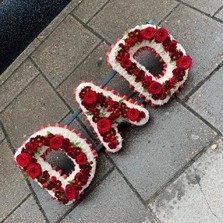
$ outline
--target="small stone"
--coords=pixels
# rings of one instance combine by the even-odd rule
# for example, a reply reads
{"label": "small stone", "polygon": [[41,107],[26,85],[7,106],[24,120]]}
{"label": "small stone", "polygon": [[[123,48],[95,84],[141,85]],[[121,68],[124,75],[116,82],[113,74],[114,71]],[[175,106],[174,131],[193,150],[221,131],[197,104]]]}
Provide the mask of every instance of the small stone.
{"label": "small stone", "polygon": [[211,147],[212,150],[215,150],[217,148],[217,144],[213,144]]}

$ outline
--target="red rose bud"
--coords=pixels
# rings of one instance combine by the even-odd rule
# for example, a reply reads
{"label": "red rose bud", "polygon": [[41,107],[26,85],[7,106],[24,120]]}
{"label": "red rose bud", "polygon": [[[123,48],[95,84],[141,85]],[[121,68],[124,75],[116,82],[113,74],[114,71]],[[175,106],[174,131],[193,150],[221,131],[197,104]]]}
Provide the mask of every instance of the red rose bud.
{"label": "red rose bud", "polygon": [[128,57],[124,57],[121,61],[121,66],[124,68],[129,68],[130,67],[132,63]]}
{"label": "red rose bud", "polygon": [[149,86],[147,89],[149,93],[154,94],[159,94],[163,92],[163,88],[162,84],[158,83],[160,82],[153,81]]}
{"label": "red rose bud", "polygon": [[73,185],[67,185],[65,188],[65,195],[68,200],[70,200],[77,199],[79,195],[79,193],[75,188]]}
{"label": "red rose bud", "polygon": [[21,153],[16,157],[16,161],[20,167],[24,167],[28,166],[31,160],[31,158],[30,154],[26,153]]}
{"label": "red rose bud", "polygon": [[28,166],[26,171],[28,175],[29,176],[33,179],[37,178],[42,172],[42,170],[40,164],[36,163],[33,163]]}
{"label": "red rose bud", "polygon": [[150,85],[152,81],[152,77],[147,75],[145,75],[142,82],[143,82],[143,87],[145,87],[145,88],[149,86]]}
{"label": "red rose bud", "polygon": [[134,121],[139,121],[140,115],[140,111],[134,108],[131,108],[127,110],[127,118],[131,121],[136,122]]}
{"label": "red rose bud", "polygon": [[156,29],[152,27],[148,27],[145,29],[141,30],[141,34],[144,39],[148,40],[152,39],[155,35],[156,30],[154,30]]}
{"label": "red rose bud", "polygon": [[116,148],[119,144],[119,143],[116,139],[115,141],[109,142],[109,144],[108,145],[110,149],[116,149]]}
{"label": "red rose bud", "polygon": [[86,154],[82,153],[80,153],[80,154],[76,156],[76,160],[77,164],[84,165],[87,163],[87,158]]}
{"label": "red rose bud", "polygon": [[177,67],[181,69],[185,70],[191,67],[192,63],[192,61],[191,57],[187,55],[188,56],[183,56],[178,59],[176,63]]}
{"label": "red rose bud", "polygon": [[33,143],[29,142],[28,141],[25,145],[25,149],[31,151],[36,149]]}
{"label": "red rose bud", "polygon": [[101,119],[97,122],[97,126],[99,133],[103,133],[102,134],[107,132],[111,129],[112,123],[113,122],[109,119],[107,118],[103,118]]}
{"label": "red rose bud", "polygon": [[162,42],[167,38],[168,38],[169,35],[167,30],[165,28],[161,28],[157,30],[155,35],[155,39],[157,43],[161,43]]}
{"label": "red rose bud", "polygon": [[94,91],[90,90],[88,91],[87,91],[83,99],[84,102],[88,104],[94,104],[92,103],[96,102],[97,98],[97,93]]}
{"label": "red rose bud", "polygon": [[64,138],[61,136],[58,135],[54,136],[54,137],[50,139],[50,148],[54,149],[52,150],[57,150],[62,147]]}

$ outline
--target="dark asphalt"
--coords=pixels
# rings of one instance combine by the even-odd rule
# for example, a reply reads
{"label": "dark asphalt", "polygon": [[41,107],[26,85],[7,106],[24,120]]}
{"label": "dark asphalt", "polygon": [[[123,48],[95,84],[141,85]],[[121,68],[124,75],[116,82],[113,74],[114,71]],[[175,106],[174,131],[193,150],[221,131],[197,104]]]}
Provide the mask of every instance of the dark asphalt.
{"label": "dark asphalt", "polygon": [[29,44],[56,16],[71,0],[0,0],[0,75],[15,59]]}

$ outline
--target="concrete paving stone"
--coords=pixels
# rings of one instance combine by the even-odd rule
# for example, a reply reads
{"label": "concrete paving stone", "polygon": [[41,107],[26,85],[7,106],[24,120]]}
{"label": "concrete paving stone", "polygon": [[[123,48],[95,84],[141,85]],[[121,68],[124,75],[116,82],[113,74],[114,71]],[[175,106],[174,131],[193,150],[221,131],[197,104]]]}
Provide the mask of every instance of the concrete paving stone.
{"label": "concrete paving stone", "polygon": [[7,105],[27,86],[39,73],[37,69],[34,66],[32,62],[28,59],[20,66],[18,70],[3,83],[0,89],[0,95],[1,101],[0,108],[0,112],[4,110]]}
{"label": "concrete paving stone", "polygon": [[213,1],[205,0],[196,0],[198,1],[190,0],[181,0],[184,2],[204,12],[211,15],[212,16],[222,5],[222,0],[211,0]]}
{"label": "concrete paving stone", "polygon": [[84,0],[71,0],[69,4],[60,12],[46,28],[36,37],[41,41],[43,41],[47,38],[46,37],[50,35],[53,31],[72,11],[76,6]]}
{"label": "concrete paving stone", "polygon": [[[217,223],[223,222],[223,195],[223,164],[222,160],[223,152],[223,142],[221,138],[220,140],[214,144],[189,168],[178,178],[156,197],[149,205],[155,214],[160,220],[161,223]],[[214,149],[217,145],[217,148],[213,150]]]}
{"label": "concrete paving stone", "polygon": [[37,206],[36,202],[32,196],[30,196],[25,202],[8,217],[4,223],[14,223],[18,222],[23,223],[32,222],[45,223],[46,221],[43,215],[39,209],[38,204]]}
{"label": "concrete paving stone", "polygon": [[214,16],[218,18],[222,20],[223,20],[223,9],[221,9],[221,11]]}
{"label": "concrete paving stone", "polygon": [[118,74],[108,83],[107,88],[108,86],[109,90],[113,90],[112,89],[116,91],[117,94],[118,92],[121,96],[125,95],[129,97],[133,94],[133,89],[129,87],[129,83],[122,77]]}
{"label": "concrete paving stone", "polygon": [[100,85],[108,72],[110,72],[110,70],[107,65],[105,54],[109,47],[105,43],[101,43],[88,57],[67,79],[59,86],[57,90],[60,94],[63,97],[73,110],[76,110],[78,106],[74,99],[74,97],[72,93],[74,88],[75,87],[76,87],[80,84],[82,80],[87,81],[94,81],[95,84]]}
{"label": "concrete paving stone", "polygon": [[219,130],[223,133],[223,113],[222,115],[223,102],[222,97],[223,99],[223,93],[222,89],[223,81],[222,74],[223,76],[223,68],[222,68],[214,74],[196,93],[191,96],[187,102],[190,107],[191,107],[209,122]]}
{"label": "concrete paving stone", "polygon": [[[68,206],[56,203],[55,201],[50,199],[48,192],[47,192],[39,186],[36,182],[32,181],[31,180],[31,184],[42,207],[46,214],[46,215],[50,222],[55,222],[61,217],[71,208],[72,208],[72,204]],[[97,160],[97,165],[96,174],[88,190],[89,190],[93,189],[106,174],[110,171],[113,166],[109,160],[108,160],[104,154],[100,154]],[[82,134],[82,136],[87,136],[87,133],[85,131],[76,120],[69,126],[70,129],[74,128],[74,129]],[[87,137],[88,141],[92,144],[92,140],[88,137]]]}
{"label": "concrete paving stone", "polygon": [[41,76],[39,76],[23,91],[21,95],[14,100],[4,111],[0,116],[14,148],[21,146],[22,142],[28,138],[32,134],[34,130],[38,130],[40,125],[45,125],[48,123],[54,124],[56,122],[60,121],[69,111],[63,102],[57,95],[53,90],[46,80]]}
{"label": "concrete paving stone", "polygon": [[0,195],[1,199],[0,212],[0,221],[7,217],[6,216],[10,214],[10,213],[16,206],[20,204],[25,197],[27,197],[30,192],[30,191],[22,174],[17,166],[14,162],[13,159],[13,155],[5,139],[0,145],[1,150],[0,163]]}
{"label": "concrete paving stone", "polygon": [[93,1],[89,0],[84,0],[74,9],[73,14],[79,18],[84,22],[88,22],[88,20],[92,18],[97,11],[108,1],[106,0],[97,0]]}
{"label": "concrete paving stone", "polygon": [[33,53],[32,58],[38,65],[42,71],[55,87],[63,81],[70,73],[84,58],[89,53],[93,50],[100,41],[100,40],[87,30],[78,22],[71,16],[68,16],[57,28],[41,46]]}
{"label": "concrete paving stone", "polygon": [[165,184],[181,169],[200,151],[212,141],[215,137],[216,133],[188,111],[181,105],[175,101],[174,101],[165,106],[155,109],[149,109],[150,115],[150,121],[145,126],[132,128],[129,126],[123,133],[124,142],[123,147],[119,154],[110,155],[118,167],[141,196],[145,200],[149,199],[157,190]]}
{"label": "concrete paving stone", "polygon": [[118,38],[120,38],[123,33],[127,30],[139,24],[144,24],[146,20],[151,19],[155,20],[157,22],[166,16],[177,4],[177,2],[172,0],[157,0],[154,4],[154,0],[140,0],[136,1],[132,0],[127,1],[111,0],[104,8],[104,9],[97,14],[90,22],[89,25],[104,37],[107,41],[114,42]]}
{"label": "concrete paving stone", "polygon": [[142,222],[145,218],[146,213],[143,205],[133,191],[129,187],[119,173],[115,170],[90,194],[68,215],[64,219],[62,222],[63,223],[77,222],[86,222],[91,223],[95,222],[100,223],[111,223],[109,222],[118,223],[124,223]]}
{"label": "concrete paving stone", "polygon": [[222,36],[223,28],[222,24],[188,7],[181,5],[175,10],[171,14],[162,24],[167,27],[169,31],[182,45],[185,49],[188,54],[192,57],[193,61],[192,69],[189,73],[189,77],[185,84],[186,85],[179,97],[183,97],[190,92],[190,90],[211,73],[217,65],[221,63],[223,59],[223,45]]}

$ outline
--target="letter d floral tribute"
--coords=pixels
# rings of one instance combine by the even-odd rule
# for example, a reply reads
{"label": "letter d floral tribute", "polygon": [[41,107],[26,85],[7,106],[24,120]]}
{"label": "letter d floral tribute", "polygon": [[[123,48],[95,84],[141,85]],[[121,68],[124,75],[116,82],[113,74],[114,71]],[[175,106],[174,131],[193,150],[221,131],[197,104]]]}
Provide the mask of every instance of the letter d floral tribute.
{"label": "letter d floral tribute", "polygon": [[[187,78],[189,69],[192,63],[190,56],[186,54],[184,49],[168,32],[165,28],[151,25],[143,25],[136,27],[125,33],[121,39],[114,45],[113,44],[107,54],[108,64],[123,77],[140,93],[140,97],[144,97],[151,105],[161,105],[168,102],[171,97],[178,92]],[[17,151],[14,158],[18,165],[25,173],[29,177],[34,180],[43,188],[48,191],[52,198],[63,204],[70,204],[80,197],[84,190],[91,182],[95,174],[97,153],[88,142],[84,139],[74,130],[69,130],[66,126],[62,127],[57,124],[55,126],[41,127],[41,129],[29,137],[29,138]],[[93,128],[100,142],[106,149],[106,151],[114,153],[121,149],[123,140],[118,129],[118,125],[124,121],[133,125],[144,125],[149,119],[149,112],[141,105],[131,99],[95,85],[92,83],[81,83],[74,91],[76,99],[87,120]],[[154,76],[134,59],[143,51],[153,52],[163,65],[163,70],[159,75]],[[46,161],[47,154],[62,149],[74,165],[74,169],[68,174],[64,174],[58,167],[52,166]]]}

